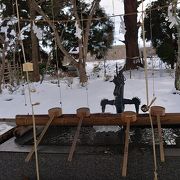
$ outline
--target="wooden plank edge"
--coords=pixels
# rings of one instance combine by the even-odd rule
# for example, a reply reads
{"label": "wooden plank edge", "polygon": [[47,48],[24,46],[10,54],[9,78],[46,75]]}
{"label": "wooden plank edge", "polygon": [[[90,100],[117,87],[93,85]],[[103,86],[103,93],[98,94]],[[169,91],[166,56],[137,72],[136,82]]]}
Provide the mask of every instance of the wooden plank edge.
{"label": "wooden plank edge", "polygon": [[[116,125],[118,126],[125,125],[125,123],[122,118],[122,114],[120,114],[119,114],[97,113],[99,114],[92,114],[88,117],[84,118],[83,125],[84,126],[90,126],[97,125],[95,126],[108,125]],[[55,118],[52,123],[52,125],[65,126],[77,126],[79,119],[76,115],[77,114],[65,114],[60,117]],[[180,113],[166,113],[165,116],[161,117],[161,121],[162,127],[167,127],[180,126]],[[142,127],[149,127],[150,125],[149,114],[138,114],[137,117],[137,121],[132,123],[131,122],[131,126]],[[32,116],[30,115],[17,115],[16,118],[16,124],[22,126],[32,125]],[[36,125],[45,125],[50,117],[47,115],[35,115]],[[157,117],[153,116],[152,119],[155,126],[157,125],[156,118]]]}
{"label": "wooden plank edge", "polygon": [[1,144],[8,140],[14,136],[13,133],[16,127],[14,127],[12,128],[1,135],[0,136],[0,144]]}

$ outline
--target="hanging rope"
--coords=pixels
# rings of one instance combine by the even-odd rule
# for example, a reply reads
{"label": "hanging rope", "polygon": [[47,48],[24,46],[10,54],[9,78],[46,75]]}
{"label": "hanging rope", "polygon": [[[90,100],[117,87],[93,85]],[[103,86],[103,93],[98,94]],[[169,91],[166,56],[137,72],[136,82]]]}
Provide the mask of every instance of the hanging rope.
{"label": "hanging rope", "polygon": [[[143,39],[143,52],[145,63],[145,74],[146,88],[146,92],[147,106],[149,106],[149,99],[148,84],[148,79],[147,64],[147,56],[146,51],[145,40],[145,36],[144,21],[144,7],[143,0],[141,1],[142,5],[142,23]],[[151,127],[152,134],[153,150],[154,166],[154,180],[157,180],[157,165],[156,150],[155,145],[154,130],[152,120],[150,106],[149,108],[149,116]],[[155,100],[154,101],[152,99],[151,105]]]}
{"label": "hanging rope", "polygon": [[157,160],[156,156],[157,158],[156,154],[155,139],[154,134],[154,130],[152,121],[151,110],[149,110],[149,116],[151,127],[152,138],[153,148],[153,152],[154,166],[154,180],[155,180],[159,179],[157,177],[158,174],[157,173]]}
{"label": "hanging rope", "polygon": [[[155,96],[155,77],[154,64],[154,60],[152,56],[152,50],[151,53],[151,57],[150,55],[152,63],[152,68],[153,82],[153,99]],[[153,48],[152,43],[152,21],[151,23],[152,19],[152,14],[151,5],[150,7],[150,12],[149,10],[150,14],[150,34],[151,44],[151,48]]]}
{"label": "hanging rope", "polygon": [[[81,28],[82,30],[81,34],[82,36],[82,42],[83,48],[82,46],[83,58],[83,64],[85,67],[85,60],[84,59],[86,55],[85,56],[84,43],[84,30],[83,26],[84,26],[83,20],[82,9],[82,3],[81,6],[81,19],[80,20],[82,21],[80,21],[82,24]],[[85,85],[86,87],[86,99],[87,107],[89,107],[89,100],[88,87],[88,83],[87,81]]]}
{"label": "hanging rope", "polygon": [[58,59],[57,52],[57,44],[55,39],[55,52],[56,50],[55,55],[56,60],[57,72],[57,76],[58,84],[59,96],[59,100],[60,106],[62,109],[62,94],[60,80],[60,74],[59,76],[60,73],[58,60],[56,59]]}
{"label": "hanging rope", "polygon": [[24,47],[23,42],[20,36],[21,36],[20,23],[20,19],[18,5],[17,0],[16,1],[16,8],[18,23],[17,22],[18,26],[18,39],[20,42],[20,44],[22,48],[23,57],[25,64],[26,62],[26,60]]}
{"label": "hanging rope", "polygon": [[24,97],[24,102],[26,107],[27,105],[26,96],[24,84],[23,85],[22,84],[23,88],[22,92],[23,91],[22,93]]}
{"label": "hanging rope", "polygon": [[[18,47],[18,43],[16,39],[15,40],[15,44],[13,54],[13,59],[14,67],[16,70],[16,74],[17,76],[17,72],[19,74],[18,71],[19,73],[19,67],[17,62],[17,66],[15,63],[16,59],[16,48]],[[27,106],[27,102],[26,97],[24,84],[21,86],[23,87],[22,92],[23,97],[24,95],[24,100],[25,106]],[[13,0],[12,2],[13,12],[13,16],[15,16],[15,7],[17,10],[16,6],[17,5],[13,3]],[[19,36],[19,32],[18,34],[16,30],[16,26],[17,25],[13,24],[13,27],[16,34],[15,36],[19,37],[17,36]],[[20,53],[18,50],[18,54],[20,58]],[[18,76],[18,82],[19,80],[19,75]],[[20,62],[18,58],[19,63],[20,65]],[[22,74],[21,72],[21,76],[22,78]]]}
{"label": "hanging rope", "polygon": [[[60,82],[60,78],[59,75],[60,73],[58,60],[57,47],[57,43],[54,35],[55,49],[55,58],[56,60],[57,74],[58,87],[59,93],[59,101],[61,109],[62,107],[62,94]],[[51,0],[51,4],[52,8],[51,7],[53,19],[53,26],[55,26],[54,21],[54,5],[53,0]]]}
{"label": "hanging rope", "polygon": [[28,90],[29,94],[29,98],[31,106],[32,112],[33,127],[33,132],[34,142],[35,156],[36,166],[37,180],[38,180],[40,179],[39,174],[39,168],[38,159],[37,146],[36,131],[35,119],[34,112],[34,108],[32,103],[31,92],[29,82],[29,76],[28,72],[26,72],[27,78]]}
{"label": "hanging rope", "polygon": [[113,11],[113,15],[115,15],[114,10],[114,0],[112,0]]}
{"label": "hanging rope", "polygon": [[[137,12],[135,12],[124,14],[125,13],[121,14],[111,15],[103,17],[93,18],[92,17],[92,21],[98,21],[96,20],[106,19],[107,17],[110,18],[114,17],[125,16],[137,14],[141,14],[143,12],[141,11]],[[167,5],[159,6],[155,8],[152,8],[152,11],[166,8],[170,5],[169,4]],[[70,20],[55,20],[53,21],[56,22],[74,22],[77,20],[68,19]],[[22,18],[21,17],[20,21],[26,21],[31,22],[29,21],[33,21],[35,20]],[[48,22],[45,20],[36,20],[39,22]],[[87,21],[89,19],[85,18],[84,17],[83,21]],[[52,20],[48,20],[51,22],[54,20]],[[179,4],[180,4],[180,2],[176,3]]]}
{"label": "hanging rope", "polygon": [[88,84],[86,84],[86,97],[87,107],[89,107],[89,97],[88,88]]}
{"label": "hanging rope", "polygon": [[[114,0],[112,0],[112,5],[113,11],[113,15],[115,15],[114,8]],[[116,17],[113,18],[113,22],[115,25],[115,19]],[[114,43],[115,43],[116,46],[116,39]]]}
{"label": "hanging rope", "polygon": [[141,1],[142,3],[142,13],[143,11],[142,16],[142,25],[143,39],[143,49],[144,63],[144,67],[145,65],[144,69],[145,77],[146,89],[146,93],[147,107],[149,104],[149,99],[148,84],[148,79],[147,64],[147,56],[146,51],[145,36],[144,21],[144,9],[143,0]]}
{"label": "hanging rope", "polygon": [[62,94],[60,81],[59,77],[59,73],[58,75],[58,83],[59,95],[59,99],[60,107],[62,108],[63,107],[62,102]]}
{"label": "hanging rope", "polygon": [[[27,82],[28,86],[29,98],[31,106],[32,113],[33,129],[34,146],[35,152],[35,158],[36,168],[37,180],[41,179],[40,178],[39,175],[39,166],[38,161],[37,146],[36,131],[36,126],[35,122],[34,109],[32,102],[31,93],[29,82],[29,75],[27,70],[26,72]],[[20,24],[19,18],[20,20],[19,13],[18,4],[17,0],[16,1],[16,9],[18,21],[18,40],[20,40],[20,44],[22,48],[23,55],[24,61],[25,64],[26,62],[26,58],[24,48],[23,42],[20,36],[21,35]]]}

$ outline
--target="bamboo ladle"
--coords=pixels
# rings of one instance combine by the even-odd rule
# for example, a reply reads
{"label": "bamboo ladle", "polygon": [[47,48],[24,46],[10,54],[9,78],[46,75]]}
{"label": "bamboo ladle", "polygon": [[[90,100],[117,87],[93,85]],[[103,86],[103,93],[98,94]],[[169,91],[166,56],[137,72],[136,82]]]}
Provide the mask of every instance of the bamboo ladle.
{"label": "bamboo ladle", "polygon": [[69,155],[68,157],[68,161],[72,161],[73,156],[76,146],[80,131],[82,123],[84,117],[88,117],[90,116],[90,112],[89,108],[83,107],[78,109],[77,108],[76,113],[77,117],[79,117],[79,120],[76,132],[75,133],[75,134],[72,145],[70,149]]}
{"label": "bamboo ladle", "polygon": [[123,121],[126,122],[126,126],[125,139],[124,154],[123,159],[122,174],[123,177],[126,177],[127,171],[128,156],[129,140],[129,136],[130,124],[131,122],[135,122],[137,118],[136,115],[136,113],[132,111],[127,111],[122,113]]}
{"label": "bamboo ladle", "polygon": [[[48,110],[48,114],[50,118],[46,125],[45,126],[43,130],[37,140],[37,146],[38,146],[43,138],[51,123],[55,117],[58,117],[62,115],[62,109],[58,107],[54,107],[56,108],[52,108]],[[34,146],[28,154],[25,160],[25,162],[29,162],[32,157],[33,154],[35,150]]]}

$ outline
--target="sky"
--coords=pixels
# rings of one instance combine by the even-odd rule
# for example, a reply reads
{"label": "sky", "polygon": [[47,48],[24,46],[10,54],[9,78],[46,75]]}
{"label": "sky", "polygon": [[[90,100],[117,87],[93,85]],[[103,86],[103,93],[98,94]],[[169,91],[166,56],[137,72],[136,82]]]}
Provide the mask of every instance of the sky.
{"label": "sky", "polygon": [[[111,16],[112,15],[117,15],[124,14],[124,7],[123,0],[101,0],[100,4],[105,10],[107,14]],[[114,44],[117,45],[122,44],[119,40],[119,39],[123,40],[124,39],[124,35],[121,33],[119,33],[120,29],[120,17],[114,17],[113,19],[112,17],[112,21],[116,24],[115,25]]]}
{"label": "sky", "polygon": [[[101,0],[100,4],[105,10],[107,14],[111,16],[114,15],[123,15],[124,13],[124,0]],[[122,22],[121,18],[124,16],[117,16],[118,17],[113,17],[111,18],[115,25],[114,37],[114,41],[113,45],[124,45],[121,41],[125,40],[124,39],[124,33],[120,32],[121,30],[120,26],[120,22]],[[155,0],[145,0],[143,3],[145,9],[147,5],[153,1],[157,1]],[[140,37],[141,30],[139,30],[139,45],[142,46],[142,39]],[[140,8],[139,6],[138,11],[142,11],[142,7],[140,4]],[[141,18],[141,13],[138,14],[138,19]],[[90,3],[93,1],[91,0],[85,0]],[[149,44],[151,43],[147,43],[147,46],[151,45]]]}
{"label": "sky", "polygon": [[[124,5],[123,0],[101,0],[100,5],[104,8],[108,15],[123,15],[124,13]],[[120,33],[120,16],[117,17],[112,18],[112,19],[115,23],[115,28],[114,41],[114,45],[120,45],[124,44],[119,41],[120,40],[124,40],[124,34]],[[145,0],[143,4],[144,8],[145,9],[149,3],[153,2],[151,1],[157,1],[155,0]],[[142,47],[142,41],[139,36],[139,43]],[[142,11],[142,6],[140,5],[138,9],[138,11]],[[138,18],[142,18],[140,17],[141,13],[139,13]],[[149,46],[149,43],[148,44]]]}

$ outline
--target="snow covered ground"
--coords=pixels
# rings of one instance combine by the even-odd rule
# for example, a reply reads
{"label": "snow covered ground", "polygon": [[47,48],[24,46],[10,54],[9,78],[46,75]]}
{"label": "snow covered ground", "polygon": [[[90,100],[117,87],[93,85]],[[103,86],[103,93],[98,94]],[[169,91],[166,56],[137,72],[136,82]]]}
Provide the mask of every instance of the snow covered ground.
{"label": "snow covered ground", "polygon": [[[101,112],[100,100],[104,98],[114,99],[113,95],[114,85],[112,82],[104,80],[104,66],[103,62],[87,62],[87,70],[89,78],[87,87],[81,87],[77,78],[72,79],[66,78],[60,80],[60,89],[57,84],[57,79],[51,80],[47,80],[50,78],[46,78],[42,84],[38,83],[30,83],[31,91],[32,103],[40,103],[34,107],[35,114],[47,114],[49,109],[55,107],[61,107],[60,101],[62,104],[63,113],[76,113],[77,108],[86,106],[90,108],[91,113]],[[149,68],[148,73],[149,101],[151,101],[153,97],[153,92],[157,99],[154,104],[157,105],[163,106],[166,108],[166,112],[180,112],[180,94],[174,94],[174,72],[168,69],[159,70],[159,61],[154,61],[154,70],[152,70],[151,63],[148,63]],[[0,96],[0,118],[14,118],[18,114],[32,114],[31,107],[29,100],[28,86],[26,85],[17,87],[19,88],[11,94],[6,88],[3,89],[3,93]],[[141,101],[141,105],[146,103],[146,92],[144,74],[143,68],[138,70],[133,70],[131,73],[131,80],[130,77],[130,72],[128,71],[124,73],[126,79],[125,84],[124,98],[140,97]],[[124,60],[120,60],[114,61],[110,60],[106,62],[106,67],[107,75],[111,77],[111,81],[115,74],[115,70],[116,62],[119,67],[123,65]],[[5,131],[9,127],[5,123],[1,123],[0,128],[0,134]],[[114,106],[107,106],[106,112],[116,113],[116,110]],[[127,105],[124,110],[135,110],[133,105]],[[97,72],[94,67],[100,67],[98,72]],[[25,94],[23,93],[25,88]]]}

